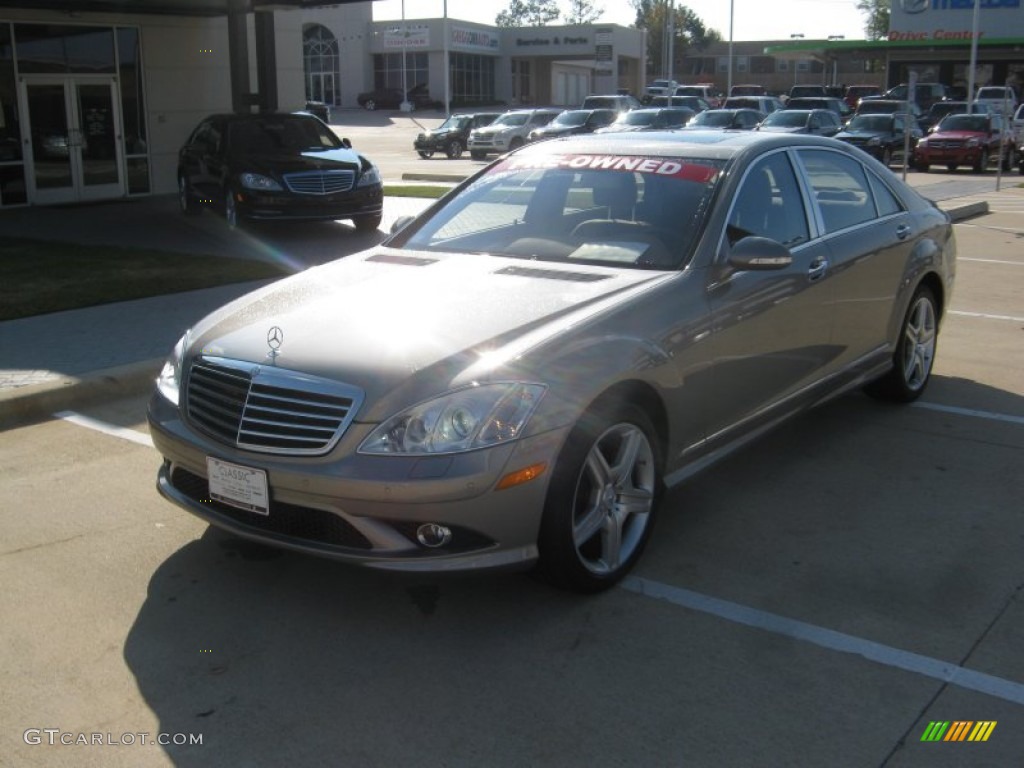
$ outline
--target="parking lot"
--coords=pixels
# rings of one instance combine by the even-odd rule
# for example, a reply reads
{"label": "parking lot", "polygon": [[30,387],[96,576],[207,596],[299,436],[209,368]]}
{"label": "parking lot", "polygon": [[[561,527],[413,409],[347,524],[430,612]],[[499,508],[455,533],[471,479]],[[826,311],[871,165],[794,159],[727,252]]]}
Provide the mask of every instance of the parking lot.
{"label": "parking lot", "polygon": [[[1024,353],[1024,188],[984,195],[991,212],[956,225],[960,256],[955,294],[944,324],[932,381],[923,399],[909,408],[886,405],[854,393],[788,424],[688,482],[665,499],[651,545],[636,571],[619,587],[591,598],[565,594],[518,573],[445,579],[389,575],[254,546],[217,532],[159,497],[153,487],[159,462],[144,425],[145,395],[113,402],[0,433],[0,611],[6,630],[0,662],[6,693],[0,704],[0,766],[200,766],[1007,766],[1024,764]],[[412,117],[395,130],[381,131],[377,114],[335,128],[381,164],[387,180],[425,168],[460,174],[484,165],[474,160],[419,159],[411,150]],[[985,742],[926,742],[921,739],[932,722],[996,722]],[[977,183],[974,175],[932,173],[912,184]]]}

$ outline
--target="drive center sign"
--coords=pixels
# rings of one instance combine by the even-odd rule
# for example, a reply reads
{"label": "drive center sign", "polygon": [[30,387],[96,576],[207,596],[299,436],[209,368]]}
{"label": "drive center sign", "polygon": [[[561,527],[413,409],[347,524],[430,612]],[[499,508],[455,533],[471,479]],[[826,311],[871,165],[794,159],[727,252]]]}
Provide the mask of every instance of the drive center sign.
{"label": "drive center sign", "polygon": [[[890,30],[888,39],[895,42],[918,41],[971,40],[972,34],[974,0],[898,0],[892,3]],[[978,38],[1003,38],[1024,36],[1024,16],[1021,12],[1021,0],[979,0]]]}

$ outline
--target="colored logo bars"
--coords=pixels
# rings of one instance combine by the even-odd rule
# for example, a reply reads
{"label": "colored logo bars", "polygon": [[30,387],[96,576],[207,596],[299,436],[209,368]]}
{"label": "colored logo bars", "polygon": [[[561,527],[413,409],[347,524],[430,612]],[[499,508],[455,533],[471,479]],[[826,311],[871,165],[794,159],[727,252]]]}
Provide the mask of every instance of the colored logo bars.
{"label": "colored logo bars", "polygon": [[936,742],[940,741],[957,742],[969,741],[974,742],[983,742],[988,740],[997,724],[997,721],[931,721],[921,737],[921,742]]}

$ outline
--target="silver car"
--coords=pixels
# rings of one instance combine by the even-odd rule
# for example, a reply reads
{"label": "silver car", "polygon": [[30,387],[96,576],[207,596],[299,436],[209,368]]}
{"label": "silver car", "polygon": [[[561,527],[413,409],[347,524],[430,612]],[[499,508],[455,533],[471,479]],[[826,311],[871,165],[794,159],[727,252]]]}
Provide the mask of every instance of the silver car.
{"label": "silver car", "polygon": [[868,155],[832,139],[761,132],[693,132],[575,136],[532,145],[492,163],[380,245],[269,285],[202,319],[178,342],[159,377],[148,413],[154,442],[164,458],[157,484],[162,495],[210,523],[252,540],[377,568],[433,572],[535,566],[557,585],[587,592],[609,587],[635,565],[648,539],[662,493],[776,424],[820,402],[859,387],[898,401],[914,400],[929,382],[941,318],[953,288],[956,249],[949,218]]}

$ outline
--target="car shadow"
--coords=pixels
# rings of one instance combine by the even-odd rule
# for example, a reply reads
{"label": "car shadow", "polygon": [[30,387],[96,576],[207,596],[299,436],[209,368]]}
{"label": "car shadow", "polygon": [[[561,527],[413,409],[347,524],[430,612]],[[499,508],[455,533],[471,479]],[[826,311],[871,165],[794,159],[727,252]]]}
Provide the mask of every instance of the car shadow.
{"label": "car shadow", "polygon": [[[481,684],[491,691],[514,685],[529,638],[541,627],[555,628],[565,649],[572,647],[573,635],[561,623],[586,613],[588,603],[549,588],[523,574],[497,574],[454,579],[406,576],[356,569],[327,560],[262,547],[209,527],[200,539],[188,543],[162,563],[150,577],[147,595],[126,637],[122,653],[146,705],[159,719],[161,733],[202,735],[203,745],[165,745],[166,756],[177,766],[249,764],[250,759],[268,765],[333,763],[367,765],[408,764],[407,760],[388,760],[396,749],[412,753],[409,740],[418,740],[423,757],[440,757],[447,740],[459,712],[470,714]],[[374,741],[390,734],[374,753]]]}

